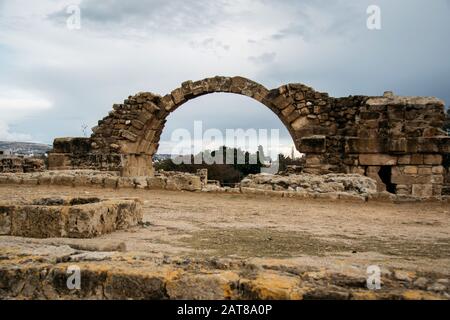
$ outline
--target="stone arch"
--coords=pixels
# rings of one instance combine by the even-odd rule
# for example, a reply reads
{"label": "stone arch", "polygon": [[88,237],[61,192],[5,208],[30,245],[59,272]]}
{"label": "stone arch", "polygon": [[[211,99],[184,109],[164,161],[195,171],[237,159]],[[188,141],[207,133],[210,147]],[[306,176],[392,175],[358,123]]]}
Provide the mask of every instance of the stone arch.
{"label": "stone arch", "polygon": [[107,171],[118,171],[124,176],[143,176],[152,175],[152,157],[158,148],[159,139],[168,115],[187,101],[199,96],[216,92],[234,93],[248,96],[262,103],[275,113],[288,129],[299,152],[306,154],[304,172],[321,174],[333,172],[362,174],[377,179],[380,191],[388,188],[395,193],[425,197],[441,194],[445,182],[443,160],[450,152],[450,137],[442,129],[445,118],[444,102],[434,97],[401,97],[387,91],[383,96],[352,96],[339,98],[329,97],[327,93],[320,93],[302,84],[289,84],[270,90],[255,82],[242,77],[215,77],[197,81],[187,81],[167,95],[163,96],[147,92],[128,97],[122,104],[115,104],[112,111],[97,124],[90,138],[56,138],[48,158],[50,170],[73,169],[91,169]]}
{"label": "stone arch", "polygon": [[159,146],[159,140],[168,116],[179,107],[188,101],[203,95],[214,93],[232,93],[247,96],[256,100],[266,106],[275,113],[289,131],[297,149],[301,151],[324,153],[325,149],[325,142],[324,138],[306,142],[303,138],[318,135],[333,134],[333,125],[326,126],[324,119],[319,118],[320,113],[330,109],[331,101],[327,94],[317,92],[311,88],[301,84],[290,84],[271,90],[256,82],[242,77],[223,77],[217,76],[197,81],[186,81],[178,88],[163,96],[147,92],[140,93],[125,100],[123,104],[117,104],[113,106],[113,111],[94,128],[91,138],[93,150],[103,153],[116,153],[122,155],[122,175],[129,176],[148,175],[152,174],[152,158]]}

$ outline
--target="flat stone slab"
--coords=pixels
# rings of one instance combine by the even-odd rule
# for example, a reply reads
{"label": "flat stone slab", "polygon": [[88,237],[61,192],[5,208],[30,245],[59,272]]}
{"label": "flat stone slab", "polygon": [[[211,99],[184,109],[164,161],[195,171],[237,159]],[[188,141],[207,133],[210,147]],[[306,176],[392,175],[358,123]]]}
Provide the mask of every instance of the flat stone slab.
{"label": "flat stone slab", "polygon": [[130,198],[110,199],[88,198],[42,198],[26,203],[20,203],[4,202],[0,203],[0,235],[7,235],[37,238],[58,238],[62,237],[73,238],[92,238],[118,230],[123,230],[135,226],[142,221],[143,216],[141,203],[139,199]]}

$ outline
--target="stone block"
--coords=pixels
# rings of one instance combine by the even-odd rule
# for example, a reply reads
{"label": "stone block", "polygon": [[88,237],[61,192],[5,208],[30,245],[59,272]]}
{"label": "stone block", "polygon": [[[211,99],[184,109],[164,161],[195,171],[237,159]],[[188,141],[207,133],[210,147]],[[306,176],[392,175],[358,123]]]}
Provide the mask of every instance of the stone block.
{"label": "stone block", "polygon": [[174,110],[175,106],[176,106],[172,98],[172,95],[169,94],[169,95],[164,96],[161,100],[162,105],[166,111],[170,112]]}
{"label": "stone block", "polygon": [[52,183],[53,176],[49,174],[42,174],[38,179],[38,184],[41,185],[51,185]]}
{"label": "stone block", "polygon": [[91,184],[91,178],[87,175],[77,175],[74,177],[73,184],[75,186],[90,186]]}
{"label": "stone block", "polygon": [[13,211],[14,207],[10,205],[0,205],[0,235],[10,235],[11,233],[11,215]]}
{"label": "stone block", "polygon": [[91,179],[91,184],[95,186],[101,187],[105,186],[104,185],[105,176],[101,175],[93,175]]}
{"label": "stone block", "polygon": [[441,165],[443,160],[443,159],[442,155],[438,154],[425,154],[424,157],[424,164],[429,165]]}
{"label": "stone block", "polygon": [[403,185],[422,184],[431,184],[433,183],[433,179],[431,175],[408,175],[404,174],[402,175],[393,175],[391,181],[392,179],[392,183],[397,184]]}
{"label": "stone block", "polygon": [[444,182],[444,175],[435,174],[431,176],[431,183],[437,184],[441,184],[441,186]]}
{"label": "stone block", "polygon": [[135,186],[134,181],[132,177],[120,177],[118,178],[117,187],[120,188],[134,188]]}
{"label": "stone block", "polygon": [[418,173],[420,175],[431,175],[432,173],[432,168],[430,167],[420,167],[419,166],[417,174]]}
{"label": "stone block", "polygon": [[181,174],[177,174],[167,177],[165,189],[175,191],[177,190],[194,191],[200,191],[202,186],[201,183],[200,177],[191,174],[187,174],[179,173]]}
{"label": "stone block", "polygon": [[178,105],[179,105],[186,101],[184,96],[183,91],[181,88],[177,88],[179,89],[176,89],[171,92],[172,98],[175,104]]}
{"label": "stone block", "polygon": [[[110,199],[102,200],[95,198],[43,198],[27,204],[16,204],[0,205],[0,230],[6,234],[25,237],[40,238],[68,237],[73,238],[90,238],[98,236],[118,230],[126,229],[136,225],[142,220],[142,210],[140,201],[136,199]],[[9,216],[9,219],[1,219]]]}
{"label": "stone block", "polygon": [[135,188],[139,189],[143,189],[147,188],[147,178],[145,177],[135,177],[133,180],[133,181]]}
{"label": "stone block", "polygon": [[383,154],[361,154],[359,157],[359,161],[360,165],[381,166],[392,166],[397,165],[397,158],[398,157],[389,155]]}
{"label": "stone block", "polygon": [[154,190],[165,189],[166,185],[166,179],[163,177],[148,177],[147,180],[147,185],[148,189]]}
{"label": "stone block", "polygon": [[62,138],[58,138],[54,139],[52,153],[59,154],[82,154],[89,153],[91,149],[91,144],[92,142],[90,138],[82,137],[66,137]]}
{"label": "stone block", "polygon": [[406,174],[409,175],[413,175],[418,174],[419,170],[420,169],[416,166],[405,166],[403,171],[405,175]]}
{"label": "stone block", "polygon": [[67,186],[73,186],[74,176],[66,174],[57,174],[59,175],[55,175],[52,180],[52,184],[56,185]]}
{"label": "stone block", "polygon": [[137,135],[127,130],[121,130],[121,137],[122,137],[132,142],[136,142],[138,137],[137,136]]}
{"label": "stone block", "polygon": [[117,177],[106,177],[104,180],[104,184],[105,188],[110,188],[114,189],[117,188],[119,178]]}
{"label": "stone block", "polygon": [[325,152],[326,148],[326,137],[324,136],[311,136],[313,137],[309,137],[301,138],[300,140],[299,151],[305,153],[321,153]]}
{"label": "stone block", "polygon": [[320,165],[322,163],[323,157],[319,155],[309,154],[308,153],[305,157],[305,161],[307,166],[316,165]]}
{"label": "stone block", "polygon": [[67,169],[69,169],[71,165],[71,161],[69,155],[65,154],[50,152],[48,155],[48,166],[50,170]]}
{"label": "stone block", "polygon": [[401,165],[407,165],[411,164],[411,155],[403,155],[398,157],[398,164]]}
{"label": "stone block", "polygon": [[38,177],[24,177],[22,180],[22,184],[29,185],[38,185],[39,182]]}
{"label": "stone block", "polygon": [[399,195],[411,195],[411,185],[406,185],[398,184],[396,187],[396,194]]}
{"label": "stone block", "polygon": [[435,174],[444,174],[445,171],[443,166],[433,166],[432,169],[432,173]]}
{"label": "stone block", "polygon": [[0,184],[7,184],[8,178],[7,176],[1,175],[0,176]]}
{"label": "stone block", "polygon": [[413,154],[412,153],[411,158],[410,164],[415,165],[422,165],[424,161],[424,158],[422,154]]}
{"label": "stone block", "polygon": [[347,138],[346,140],[345,151],[348,153],[352,153],[356,154],[361,153],[383,153],[388,152],[387,142],[386,139],[374,138],[371,139],[367,138]]}
{"label": "stone block", "polygon": [[301,129],[305,129],[310,123],[310,121],[306,118],[308,117],[299,117],[301,118],[297,118],[294,122],[291,123],[291,127],[295,130],[297,131]]}
{"label": "stone block", "polygon": [[412,187],[412,195],[416,197],[424,198],[428,198],[433,196],[433,185],[431,184],[413,184]]}
{"label": "stone block", "polygon": [[434,184],[433,187],[433,195],[436,196],[441,196],[443,192],[443,185],[438,184]]}
{"label": "stone block", "polygon": [[395,153],[403,153],[407,151],[407,142],[406,138],[399,138],[397,139],[391,139],[389,142],[389,151]]}

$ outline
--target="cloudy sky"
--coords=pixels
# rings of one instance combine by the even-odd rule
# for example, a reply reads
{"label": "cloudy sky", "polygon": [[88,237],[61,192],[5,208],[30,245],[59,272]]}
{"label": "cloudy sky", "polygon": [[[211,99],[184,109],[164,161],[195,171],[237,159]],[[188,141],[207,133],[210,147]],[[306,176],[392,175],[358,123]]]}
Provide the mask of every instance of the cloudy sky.
{"label": "cloudy sky", "polygon": [[[21,140],[51,143],[55,136],[83,136],[83,125],[91,127],[110,110],[113,103],[119,103],[129,95],[144,91],[166,94],[187,79],[196,80],[216,75],[245,76],[271,88],[290,82],[301,82],[337,97],[354,94],[379,95],[389,89],[400,95],[436,96],[450,103],[450,1],[446,0],[316,0],[293,0],[281,1],[259,0],[147,0],[69,0],[42,0],[36,1],[14,0],[0,0],[0,140]],[[287,148],[292,142],[278,118],[263,106],[249,98],[226,94],[215,94],[192,100],[170,116],[163,137],[166,142],[176,128],[192,129],[194,120],[202,120],[205,128],[280,128],[282,141]],[[367,25],[367,7],[375,4],[381,8],[381,30],[368,30]],[[81,13],[81,29],[67,28],[67,20],[73,22],[69,5],[78,5]]]}

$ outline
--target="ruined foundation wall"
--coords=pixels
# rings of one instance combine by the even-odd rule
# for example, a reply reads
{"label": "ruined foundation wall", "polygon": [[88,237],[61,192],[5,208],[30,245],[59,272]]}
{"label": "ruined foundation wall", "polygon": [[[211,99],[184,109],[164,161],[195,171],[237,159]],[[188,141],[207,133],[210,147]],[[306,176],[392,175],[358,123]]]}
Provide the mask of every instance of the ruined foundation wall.
{"label": "ruined foundation wall", "polygon": [[0,158],[0,173],[21,173],[36,172],[40,172],[45,170],[45,164],[42,159],[32,158],[25,158],[14,156],[8,156]]}
{"label": "ruined foundation wall", "polygon": [[302,84],[289,84],[270,90],[250,80],[240,77],[215,77],[194,82],[188,81],[164,97],[151,93],[140,93],[127,99],[121,104],[115,104],[112,111],[97,124],[90,138],[56,139],[53,150],[49,156],[50,169],[74,169],[83,168],[118,171],[124,176],[149,176],[153,174],[152,158],[159,146],[159,140],[168,115],[190,99],[213,92],[225,92],[245,95],[260,102],[274,112],[288,129],[299,152],[306,154],[305,172],[318,174],[335,173],[357,173],[366,175],[378,181],[380,190],[387,190],[393,193],[429,196],[441,194],[444,182],[443,155],[450,153],[450,137],[441,129],[445,118],[444,103],[436,98],[398,97],[388,93],[381,97],[352,96],[344,98],[334,98]]}

